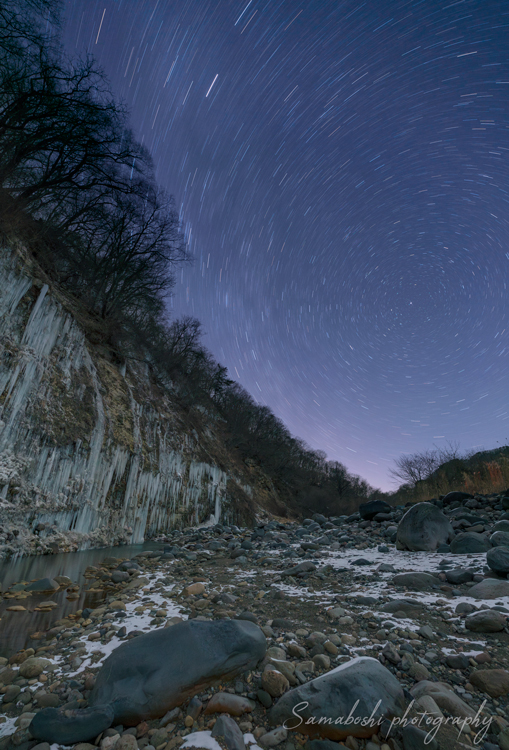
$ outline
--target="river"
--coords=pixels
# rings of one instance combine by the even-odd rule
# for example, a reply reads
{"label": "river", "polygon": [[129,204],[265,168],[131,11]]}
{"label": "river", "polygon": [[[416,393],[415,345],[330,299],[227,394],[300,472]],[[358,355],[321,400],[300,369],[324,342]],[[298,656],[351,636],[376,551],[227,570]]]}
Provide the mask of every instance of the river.
{"label": "river", "polygon": [[[2,563],[0,569],[1,592],[5,593],[10,586],[19,582],[28,582],[42,578],[53,578],[59,575],[68,576],[74,583],[79,585],[78,599],[67,599],[65,588],[54,594],[34,594],[25,600],[5,599],[0,602],[0,656],[9,656],[14,652],[29,646],[37,649],[37,641],[33,641],[29,636],[35,632],[48,630],[56,621],[84,608],[98,606],[104,597],[103,592],[89,593],[83,589],[86,579],[82,576],[88,566],[98,564],[108,557],[131,559],[138,553],[142,551],[161,550],[163,545],[155,542],[147,542],[142,544],[121,546],[44,556],[29,556]],[[50,600],[58,604],[51,612],[41,612],[31,611],[38,602]],[[6,611],[12,604],[20,604],[28,608],[26,612]]]}

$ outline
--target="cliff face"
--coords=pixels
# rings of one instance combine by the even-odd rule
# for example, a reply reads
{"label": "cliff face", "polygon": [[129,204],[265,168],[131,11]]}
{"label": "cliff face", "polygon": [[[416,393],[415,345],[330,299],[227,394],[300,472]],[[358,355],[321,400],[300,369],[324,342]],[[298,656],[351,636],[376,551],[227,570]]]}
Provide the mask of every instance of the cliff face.
{"label": "cliff face", "polygon": [[[172,401],[170,386],[164,389],[152,379],[145,364],[117,366],[96,346],[91,344],[59,290],[51,290],[27,259],[2,247],[0,261],[0,558],[21,553],[44,553],[123,543],[136,543],[171,528],[214,520],[245,521],[254,515],[259,477],[252,479],[253,472],[233,460],[221,442],[221,426],[216,415],[196,413],[194,421]],[[272,494],[266,484],[259,492]]]}

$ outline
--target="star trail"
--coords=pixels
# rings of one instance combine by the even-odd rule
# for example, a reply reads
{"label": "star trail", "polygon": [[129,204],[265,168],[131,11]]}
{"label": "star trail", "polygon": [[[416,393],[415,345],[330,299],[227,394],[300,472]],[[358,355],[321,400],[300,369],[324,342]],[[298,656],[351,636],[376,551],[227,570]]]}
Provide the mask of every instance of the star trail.
{"label": "star trail", "polygon": [[258,401],[269,405],[293,433],[381,489],[395,488],[387,470],[397,456],[457,441],[463,450],[509,443],[509,303],[509,7],[505,0],[413,1],[381,0],[66,0],[64,38],[68,55],[91,53],[108,76],[114,93],[127,104],[136,135],[153,154],[159,182],[175,196],[195,262],[178,271],[172,315],[190,314],[202,321],[209,350]]}

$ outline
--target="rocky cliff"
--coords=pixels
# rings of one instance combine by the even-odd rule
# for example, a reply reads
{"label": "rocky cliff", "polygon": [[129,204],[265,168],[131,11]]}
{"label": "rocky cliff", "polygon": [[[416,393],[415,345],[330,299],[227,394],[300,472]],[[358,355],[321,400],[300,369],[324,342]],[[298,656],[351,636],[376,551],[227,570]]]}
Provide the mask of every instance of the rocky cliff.
{"label": "rocky cliff", "polygon": [[250,520],[256,509],[255,500],[273,494],[264,477],[234,460],[222,443],[220,419],[211,413],[184,413],[171,394],[171,386],[163,387],[152,378],[147,365],[139,362],[119,366],[100,346],[92,343],[71,301],[48,281],[21,247],[16,250],[2,248],[0,260],[0,556],[53,552],[121,543],[137,543],[172,528],[215,520]]}

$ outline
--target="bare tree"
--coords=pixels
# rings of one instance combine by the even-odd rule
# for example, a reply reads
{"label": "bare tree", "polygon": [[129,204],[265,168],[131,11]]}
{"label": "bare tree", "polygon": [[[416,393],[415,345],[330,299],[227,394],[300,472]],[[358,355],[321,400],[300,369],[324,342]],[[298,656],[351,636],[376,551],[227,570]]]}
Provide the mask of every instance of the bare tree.
{"label": "bare tree", "polygon": [[394,460],[395,466],[389,469],[389,474],[397,480],[402,480],[404,484],[409,484],[414,487],[418,481],[429,479],[432,475],[443,463],[460,457],[459,448],[459,444],[448,441],[445,447],[436,447],[419,453],[411,454],[405,454]]}

